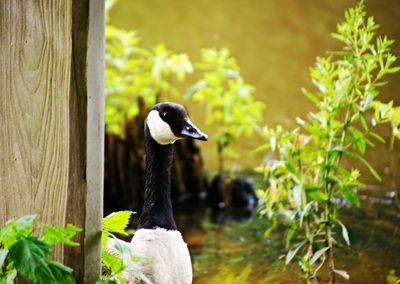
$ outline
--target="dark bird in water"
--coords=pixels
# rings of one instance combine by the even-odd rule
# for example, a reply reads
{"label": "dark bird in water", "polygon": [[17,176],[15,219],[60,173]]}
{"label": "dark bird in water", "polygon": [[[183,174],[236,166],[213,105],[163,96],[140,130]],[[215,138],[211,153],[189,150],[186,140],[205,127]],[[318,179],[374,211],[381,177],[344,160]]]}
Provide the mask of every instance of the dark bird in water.
{"label": "dark bird in water", "polygon": [[[133,250],[135,254],[149,258],[151,262],[140,264],[140,269],[154,284],[187,284],[192,283],[192,267],[188,248],[176,226],[173,216],[171,197],[171,168],[173,156],[173,142],[183,138],[189,138],[207,141],[208,137],[203,133],[191,122],[185,109],[180,105],[173,103],[158,103],[151,109],[145,121],[144,128],[146,152],[146,175],[144,204],[142,213],[139,219],[137,231],[129,244]],[[128,269],[122,273],[127,283],[141,283],[134,272]],[[109,245],[109,251],[114,254],[119,254]]]}

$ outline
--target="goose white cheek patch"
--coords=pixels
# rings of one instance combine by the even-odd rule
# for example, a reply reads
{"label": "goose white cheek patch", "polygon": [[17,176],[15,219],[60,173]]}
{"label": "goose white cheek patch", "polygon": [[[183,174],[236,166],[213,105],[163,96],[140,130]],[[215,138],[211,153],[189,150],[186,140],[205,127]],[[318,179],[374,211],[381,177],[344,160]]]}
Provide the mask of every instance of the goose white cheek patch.
{"label": "goose white cheek patch", "polygon": [[173,143],[180,138],[174,135],[169,125],[164,121],[161,118],[158,111],[154,110],[151,110],[147,118],[147,125],[149,129],[150,133],[152,137],[158,144],[165,145]]}

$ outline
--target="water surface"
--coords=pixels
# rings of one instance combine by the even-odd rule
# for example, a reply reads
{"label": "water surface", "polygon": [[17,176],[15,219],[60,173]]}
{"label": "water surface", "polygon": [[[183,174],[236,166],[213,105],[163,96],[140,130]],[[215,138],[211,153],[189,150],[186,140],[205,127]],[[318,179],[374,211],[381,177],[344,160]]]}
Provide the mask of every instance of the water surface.
{"label": "water surface", "polygon": [[[223,225],[217,225],[209,221],[209,211],[206,210],[198,214],[189,216],[181,215],[176,217],[178,226],[182,229],[185,239],[189,246],[193,264],[195,284],[244,283],[305,283],[301,278],[297,265],[293,264],[285,267],[282,253],[284,236],[282,232],[275,232],[268,240],[262,235],[269,225],[266,221],[256,218],[251,222],[245,223],[229,222]],[[360,190],[361,208],[357,209],[344,204],[341,213],[341,218],[347,226],[349,230],[352,246],[335,250],[336,268],[347,270],[351,277],[350,282],[339,279],[338,283],[376,283],[387,283],[386,278],[390,270],[396,270],[397,275],[400,276],[400,208],[399,196],[394,192],[380,188],[373,187],[366,189]],[[322,275],[322,283],[326,283],[326,275]]]}

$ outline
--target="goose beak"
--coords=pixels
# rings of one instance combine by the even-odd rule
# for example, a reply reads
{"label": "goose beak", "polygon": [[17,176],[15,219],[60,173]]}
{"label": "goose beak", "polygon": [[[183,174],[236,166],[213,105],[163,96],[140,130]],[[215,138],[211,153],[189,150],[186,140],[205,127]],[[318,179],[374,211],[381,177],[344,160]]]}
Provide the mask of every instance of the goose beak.
{"label": "goose beak", "polygon": [[180,134],[183,138],[184,137],[206,141],[208,140],[208,136],[200,131],[189,119],[188,119],[184,121],[184,124],[182,130]]}

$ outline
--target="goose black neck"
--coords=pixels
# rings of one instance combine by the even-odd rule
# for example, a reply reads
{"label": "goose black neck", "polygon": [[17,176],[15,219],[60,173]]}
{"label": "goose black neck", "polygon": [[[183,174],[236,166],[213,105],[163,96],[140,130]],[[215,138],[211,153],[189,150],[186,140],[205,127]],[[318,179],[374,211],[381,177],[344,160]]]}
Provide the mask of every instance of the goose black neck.
{"label": "goose black neck", "polygon": [[173,157],[173,144],[162,145],[158,144],[151,136],[146,121],[144,130],[146,151],[146,172],[145,191],[143,211],[139,220],[138,228],[153,229],[157,227],[163,228],[169,230],[176,230],[177,228],[173,216],[171,197],[171,168]]}

